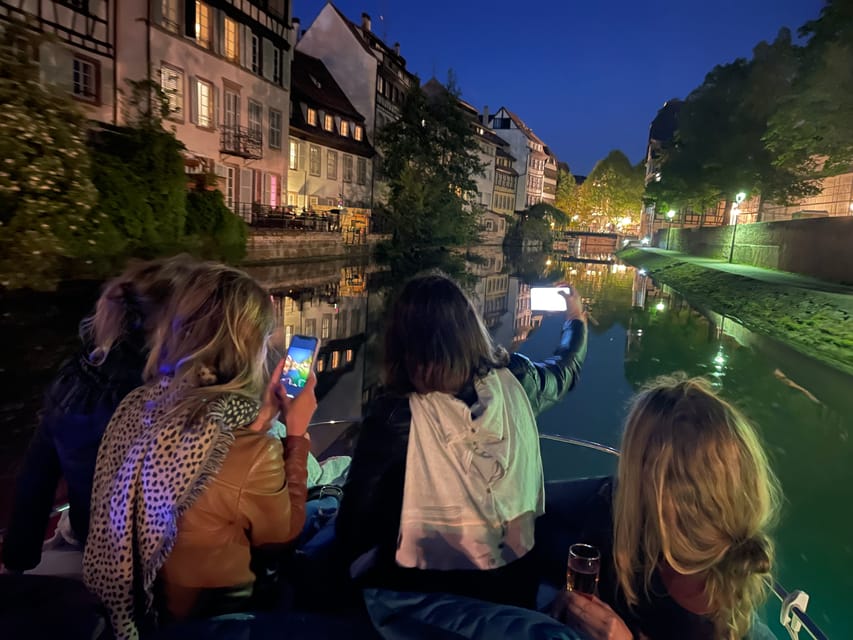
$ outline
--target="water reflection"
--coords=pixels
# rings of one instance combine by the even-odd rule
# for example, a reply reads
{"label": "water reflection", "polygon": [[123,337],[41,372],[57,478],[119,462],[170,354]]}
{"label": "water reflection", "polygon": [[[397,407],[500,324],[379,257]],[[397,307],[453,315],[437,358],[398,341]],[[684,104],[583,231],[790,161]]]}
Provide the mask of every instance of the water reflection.
{"label": "water reflection", "polygon": [[[431,256],[426,267],[441,268],[462,279],[497,342],[538,359],[553,353],[561,322],[561,315],[534,313],[530,307],[530,286],[533,282],[566,280],[577,286],[590,306],[590,348],[579,386],[561,404],[539,417],[541,431],[576,436],[617,446],[627,401],[638,387],[655,376],[676,371],[708,376],[723,395],[740,406],[760,427],[783,485],[787,501],[778,534],[781,579],[787,586],[806,588],[812,596],[810,611],[829,636],[848,637],[853,631],[846,617],[845,595],[853,586],[853,522],[846,507],[853,497],[850,432],[853,408],[849,377],[802,355],[764,336],[756,335],[731,318],[691,305],[684,297],[628,266],[610,262],[564,262],[539,254],[507,258],[499,248],[483,247],[465,256]],[[379,360],[383,322],[389,302],[400,285],[423,266],[411,261],[394,265],[338,265],[331,273],[311,268],[301,279],[290,277],[287,287],[270,285],[286,336],[301,332],[321,337],[318,419],[359,416],[379,390]],[[543,442],[543,455],[549,479],[612,472],[615,460],[601,454],[568,451],[565,446]],[[332,429],[313,434],[318,446],[326,446],[340,434]]]}

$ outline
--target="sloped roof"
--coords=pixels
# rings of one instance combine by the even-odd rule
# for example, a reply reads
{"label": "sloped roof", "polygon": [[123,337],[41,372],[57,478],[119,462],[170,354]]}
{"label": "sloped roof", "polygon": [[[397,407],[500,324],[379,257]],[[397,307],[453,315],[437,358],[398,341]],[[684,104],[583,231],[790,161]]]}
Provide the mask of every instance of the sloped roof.
{"label": "sloped roof", "polygon": [[[488,125],[482,126],[482,134],[478,130],[477,134],[487,141],[499,147],[509,147],[509,143],[489,129]],[[474,124],[482,124],[482,118],[480,112],[472,105],[461,98],[457,97],[457,102],[462,109],[471,119]],[[434,77],[423,84],[422,89],[427,95],[434,95],[440,92],[447,92],[446,87]]]}
{"label": "sloped roof", "polygon": [[503,107],[517,127],[521,130],[532,140],[544,146],[545,143],[534,133],[532,129],[525,124],[518,115],[508,109]]}
{"label": "sloped roof", "polygon": [[366,120],[355,108],[322,61],[297,50],[295,50],[292,65],[291,95],[294,102],[303,102],[312,107],[321,109],[341,115],[363,124]]}
{"label": "sloped roof", "polygon": [[328,3],[345,23],[356,39],[368,53],[376,58],[375,48],[378,46],[382,51],[384,55],[394,59],[397,63],[410,77],[414,78],[413,74],[406,70],[406,60],[380,38],[371,32],[364,30],[346,17],[340,9],[339,10],[331,0]]}

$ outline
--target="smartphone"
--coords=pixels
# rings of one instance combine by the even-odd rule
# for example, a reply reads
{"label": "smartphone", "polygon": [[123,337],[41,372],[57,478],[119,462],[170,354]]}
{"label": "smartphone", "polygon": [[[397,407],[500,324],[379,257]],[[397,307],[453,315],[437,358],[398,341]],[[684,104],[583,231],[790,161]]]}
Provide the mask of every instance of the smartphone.
{"label": "smartphone", "polygon": [[307,382],[313,367],[319,343],[316,337],[296,335],[293,336],[285,357],[285,363],[281,377],[281,382],[285,389],[288,397],[293,398],[301,392]]}
{"label": "smartphone", "polygon": [[531,311],[566,311],[566,302],[560,292],[570,293],[570,287],[533,287],[530,291]]}

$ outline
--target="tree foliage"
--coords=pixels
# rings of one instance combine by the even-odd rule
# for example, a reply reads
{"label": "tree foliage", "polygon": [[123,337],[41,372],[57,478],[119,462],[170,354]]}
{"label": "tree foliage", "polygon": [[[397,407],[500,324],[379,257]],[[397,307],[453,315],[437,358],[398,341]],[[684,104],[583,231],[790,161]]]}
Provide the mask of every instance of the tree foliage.
{"label": "tree foliage", "polygon": [[751,59],[738,59],[731,63],[715,67],[706,77],[703,83],[688,96],[681,108],[675,140],[664,150],[660,180],[649,184],[646,194],[659,210],[689,208],[700,212],[723,200],[730,205],[736,193],[760,194],[763,200],[787,203],[816,192],[815,145],[808,151],[793,144],[789,135],[796,127],[792,125],[793,114],[799,109],[801,117],[809,119],[791,96],[802,91],[803,74],[811,76],[803,49],[793,43],[790,31],[782,28],[773,43],[761,42],[755,47]]}
{"label": "tree foliage", "polygon": [[848,0],[829,0],[818,19],[806,23],[799,31],[800,35],[809,39],[800,56],[799,67],[786,95],[780,97],[778,109],[772,115],[764,138],[768,148],[774,153],[776,164],[804,173],[819,170],[825,175],[848,169],[853,160],[853,66],[853,4]]}
{"label": "tree foliage", "polygon": [[618,226],[628,226],[637,222],[641,213],[644,185],[644,170],[642,164],[634,166],[622,151],[613,150],[604,158],[597,162],[591,173],[579,188],[576,196],[578,221],[581,226],[603,229],[612,229]]}
{"label": "tree foliage", "polygon": [[221,191],[201,189],[192,191],[187,195],[186,218],[186,232],[190,239],[194,239],[198,246],[198,252],[207,258],[233,262],[241,260],[245,257],[248,232],[246,223],[228,208]]}
{"label": "tree foliage", "polygon": [[458,103],[458,91],[451,76],[445,89],[428,95],[416,85],[404,96],[401,119],[380,129],[377,140],[382,162],[382,173],[388,183],[388,198],[381,210],[392,228],[393,243],[399,251],[427,245],[459,246],[477,239],[477,211],[467,203],[478,193],[474,177],[483,171],[478,155],[476,139],[469,119]]}
{"label": "tree foliage", "polygon": [[574,177],[569,169],[559,168],[558,172],[555,203],[555,207],[567,215],[567,221],[571,219],[571,216],[577,213],[578,205],[579,188]]}
{"label": "tree foliage", "polygon": [[85,146],[86,134],[84,117],[70,98],[39,83],[39,70],[31,54],[36,45],[24,30],[8,25],[0,37],[0,102],[3,106],[3,116],[0,120],[0,234],[0,285],[10,288],[18,287],[51,288],[55,282],[64,259],[86,259],[93,255],[109,252],[116,236],[105,216],[91,213],[97,195],[90,178],[89,157]]}

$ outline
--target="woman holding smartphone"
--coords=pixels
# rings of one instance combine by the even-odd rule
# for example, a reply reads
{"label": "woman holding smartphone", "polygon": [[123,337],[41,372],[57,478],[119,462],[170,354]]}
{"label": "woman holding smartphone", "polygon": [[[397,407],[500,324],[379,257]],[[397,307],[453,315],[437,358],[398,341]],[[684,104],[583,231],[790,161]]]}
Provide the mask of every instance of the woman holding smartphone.
{"label": "woman holding smartphone", "polygon": [[[162,622],[240,611],[249,605],[255,579],[250,567],[250,548],[288,544],[299,534],[304,523],[309,442],[307,428],[316,406],[314,373],[295,400],[287,397],[280,382],[283,360],[269,378],[265,366],[268,342],[274,330],[274,316],[268,293],[246,273],[212,262],[198,272],[191,288],[171,303],[144,371],[146,384],[128,395],[110,420],[99,452],[94,480],[90,535],[84,558],[85,583],[108,606],[116,638],[135,638]],[[280,412],[289,434],[283,442],[266,432]]]}
{"label": "woman holding smartphone", "polygon": [[495,346],[474,306],[455,282],[442,274],[416,277],[407,283],[392,309],[385,334],[384,379],[388,392],[372,405],[360,432],[337,521],[337,533],[346,561],[360,586],[406,591],[443,592],[532,607],[537,584],[530,565],[535,520],[544,506],[543,477],[535,415],[553,405],[574,386],[586,352],[587,327],[581,300],[574,292],[564,293],[566,314],[555,355],[540,364]]}

